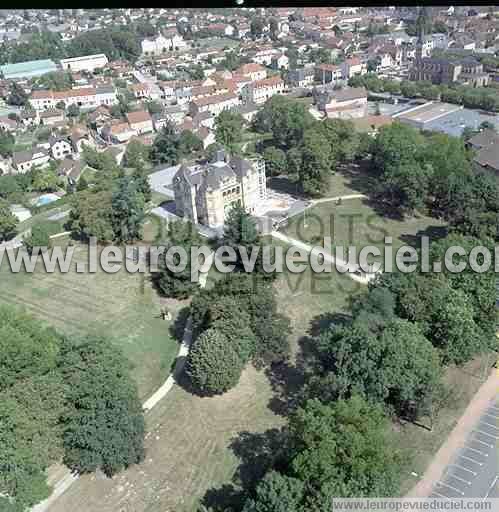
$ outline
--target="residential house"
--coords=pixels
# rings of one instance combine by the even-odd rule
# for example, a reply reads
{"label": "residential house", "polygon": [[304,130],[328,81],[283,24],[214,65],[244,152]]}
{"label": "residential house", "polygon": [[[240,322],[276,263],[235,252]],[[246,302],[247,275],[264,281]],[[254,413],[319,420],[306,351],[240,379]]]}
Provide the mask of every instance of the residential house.
{"label": "residential house", "polygon": [[146,133],[154,131],[152,119],[149,113],[145,111],[136,111],[134,112],[130,112],[125,115],[131,128],[134,131],[139,135]]}
{"label": "residential house", "polygon": [[289,70],[287,77],[287,80],[290,86],[295,87],[307,87],[312,85],[314,80],[315,71],[313,67],[304,67],[302,68],[298,68],[293,70]]}
{"label": "residential house", "polygon": [[73,150],[71,142],[67,137],[59,137],[51,136],[48,141],[50,145],[50,151],[53,158],[57,160],[61,160],[68,157],[72,155],[72,150]]}
{"label": "residential house", "polygon": [[121,144],[129,141],[131,137],[135,136],[136,132],[131,128],[128,122],[118,121],[116,122],[106,123],[102,128],[100,133],[102,137],[112,143]]}
{"label": "residential house", "polygon": [[43,167],[47,166],[50,160],[49,152],[45,148],[36,147],[32,149],[13,153],[12,160],[12,164],[17,173],[24,174],[34,167]]}
{"label": "residential house", "polygon": [[260,107],[253,103],[245,103],[234,108],[232,112],[240,114],[244,118],[247,123],[250,123],[254,118],[260,109]]}
{"label": "residential house", "polygon": [[325,84],[332,82],[337,82],[343,78],[343,74],[341,66],[329,64],[321,64],[314,67],[315,76],[314,74],[315,81]]}
{"label": "residential house", "polygon": [[318,110],[323,111],[328,118],[351,119],[365,117],[367,114],[367,92],[364,87],[354,88],[347,88],[338,90],[334,90],[330,85],[316,87],[313,92],[314,98]]}
{"label": "residential house", "polygon": [[30,102],[34,109],[38,112],[55,107],[59,102],[63,102],[66,108],[73,104],[75,104],[84,109],[88,109],[95,108],[101,105],[111,106],[117,103],[116,89],[112,86],[102,86],[98,87],[79,88],[62,91],[40,90],[34,91],[30,97]]}
{"label": "residential house", "polygon": [[60,110],[56,108],[50,108],[40,113],[40,117],[41,123],[47,126],[53,126],[64,122],[65,118],[65,114],[63,110]]}
{"label": "residential house", "polygon": [[289,58],[285,55],[281,53],[272,56],[271,63],[271,67],[276,70],[287,69],[289,68]]}
{"label": "residential house", "polygon": [[194,132],[200,139],[202,141],[203,145],[203,149],[205,149],[216,141],[214,132],[203,126],[202,125],[199,129]]}
{"label": "residential house", "polygon": [[11,119],[7,116],[1,116],[0,119],[0,130],[2,130],[8,132],[15,132],[18,128],[18,122],[15,120]]}
{"label": "residential house", "polygon": [[[194,125],[199,127],[203,126],[211,130],[214,129],[215,117],[208,111],[202,112],[197,114],[192,117],[192,121]],[[236,110],[239,107],[235,107]]]}
{"label": "residential house", "polygon": [[39,123],[39,118],[36,112],[32,111],[24,110],[20,113],[21,122],[22,124],[25,128],[37,126]]}
{"label": "residential house", "polygon": [[240,100],[234,93],[229,92],[221,94],[206,97],[190,102],[189,107],[189,111],[192,116],[194,116],[200,113],[208,111],[215,116],[224,110],[228,110],[240,104]]}
{"label": "residential house", "polygon": [[499,174],[499,135],[493,130],[489,129],[485,129],[471,138],[467,142],[467,146],[472,148],[475,152],[475,155],[473,161],[483,168],[487,169]]}
{"label": "residential house", "polygon": [[282,94],[285,90],[285,82],[278,76],[274,76],[269,78],[268,78],[251,83],[245,86],[242,91],[242,96],[243,102],[248,103],[246,102],[257,104],[265,103],[269,98],[276,94]]}
{"label": "residential house", "polygon": [[359,57],[350,58],[345,60],[341,65],[342,74],[342,78],[346,80],[356,75],[362,75],[367,73],[367,67],[366,63],[362,62]]}
{"label": "residential house", "polygon": [[76,160],[65,158],[59,164],[57,169],[57,173],[59,176],[63,176],[74,183],[78,181],[82,173],[84,166],[82,160]]}
{"label": "residential house", "polygon": [[241,76],[250,78],[251,81],[258,81],[267,78],[267,70],[261,65],[257,63],[253,62],[253,63],[244,64],[233,73]]}
{"label": "residential house", "polygon": [[176,125],[180,124],[184,119],[186,115],[186,111],[179,106],[175,105],[168,107],[164,108],[162,112],[152,115],[152,119],[154,130],[158,131],[162,129],[168,122],[170,122]]}
{"label": "residential house", "polygon": [[9,160],[0,155],[0,175],[10,174],[10,164]]}
{"label": "residential house", "polygon": [[78,156],[82,153],[85,146],[96,148],[96,143],[87,128],[81,127],[75,127],[72,131],[69,137],[72,147],[73,152]]}
{"label": "residential house", "polygon": [[92,112],[88,114],[88,121],[91,126],[99,133],[103,126],[107,123],[111,121],[112,116],[108,108],[104,106],[101,106]]}
{"label": "residential house", "polygon": [[133,84],[130,88],[135,97],[140,100],[156,100],[160,99],[161,95],[160,91],[157,87],[155,88],[151,87],[148,83],[139,83],[137,84]]}

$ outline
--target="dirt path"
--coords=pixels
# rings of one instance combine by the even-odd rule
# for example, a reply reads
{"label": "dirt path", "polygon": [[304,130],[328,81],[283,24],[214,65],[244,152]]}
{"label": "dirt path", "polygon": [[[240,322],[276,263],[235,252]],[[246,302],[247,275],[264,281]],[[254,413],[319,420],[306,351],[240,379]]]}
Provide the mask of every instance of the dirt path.
{"label": "dirt path", "polygon": [[482,385],[469,404],[464,413],[451,433],[436,455],[420,481],[409,492],[405,497],[420,498],[426,497],[430,495],[436,482],[440,480],[447,466],[451,463],[457,452],[463,445],[474,427],[478,422],[485,411],[490,405],[499,396],[499,370],[494,369],[486,382]]}
{"label": "dirt path", "polygon": [[329,197],[313,200],[312,199],[310,207],[315,205],[318,204],[335,201],[339,200],[358,199],[365,199],[368,197],[367,195],[358,193],[360,194],[352,194],[340,196]]}
{"label": "dirt path", "polygon": [[350,267],[348,263],[327,253],[322,253],[323,248],[316,246],[312,246],[283,234],[277,231],[272,231],[271,236],[288,244],[303,249],[317,257],[321,254],[323,254],[325,260],[332,264],[336,264],[336,268],[340,270],[353,280],[365,285],[376,276],[374,274],[368,275],[364,274],[358,275],[352,271],[350,271]]}

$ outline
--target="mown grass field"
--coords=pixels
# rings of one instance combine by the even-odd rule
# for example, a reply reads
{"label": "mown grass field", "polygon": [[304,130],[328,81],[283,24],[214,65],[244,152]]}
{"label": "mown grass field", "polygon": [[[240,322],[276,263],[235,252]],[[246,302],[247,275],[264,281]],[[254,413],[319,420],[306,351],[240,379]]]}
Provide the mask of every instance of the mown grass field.
{"label": "mown grass field", "polygon": [[[68,335],[80,335],[93,334],[109,337],[122,349],[133,365],[133,373],[138,385],[141,398],[148,397],[167,377],[178,349],[178,344],[169,331],[171,323],[159,319],[160,307],[159,297],[146,274],[129,274],[123,269],[115,274],[108,274],[100,269],[95,274],[75,272],[76,261],[87,261],[86,247],[76,246],[71,271],[65,274],[59,272],[47,273],[39,262],[34,273],[12,273],[4,260],[0,268],[1,289],[0,302],[26,308],[31,313]],[[171,300],[170,308],[175,315],[183,305]]]}
{"label": "mown grass field", "polygon": [[[115,512],[119,510],[130,512],[194,512],[204,496],[229,496],[242,457],[236,445],[247,433],[254,434],[247,443],[242,443],[248,452],[259,450],[258,434],[283,424],[285,420],[271,411],[268,406],[273,394],[265,373],[248,366],[236,388],[221,396],[210,398],[200,398],[177,386],[146,417],[147,424],[146,459],[141,465],[132,467],[112,479],[108,479],[99,474],[84,476],[69,489],[51,508],[51,512]],[[247,471],[257,469],[248,463]]]}

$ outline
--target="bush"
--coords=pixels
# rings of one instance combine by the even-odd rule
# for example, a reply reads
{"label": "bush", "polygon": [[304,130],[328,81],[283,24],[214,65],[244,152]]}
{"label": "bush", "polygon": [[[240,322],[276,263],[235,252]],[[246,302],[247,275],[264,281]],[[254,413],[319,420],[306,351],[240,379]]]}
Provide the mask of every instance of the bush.
{"label": "bush", "polygon": [[50,221],[45,221],[34,225],[31,229],[31,234],[24,239],[25,246],[29,253],[31,253],[34,247],[50,247],[50,236],[57,233],[59,230],[58,224]]}
{"label": "bush", "polygon": [[211,328],[204,332],[198,337],[193,346],[188,357],[186,365],[186,372],[190,379],[195,389],[202,394],[210,395],[221,394],[235,386],[238,382],[243,368],[243,364],[236,351],[229,342],[226,336],[215,329]]}

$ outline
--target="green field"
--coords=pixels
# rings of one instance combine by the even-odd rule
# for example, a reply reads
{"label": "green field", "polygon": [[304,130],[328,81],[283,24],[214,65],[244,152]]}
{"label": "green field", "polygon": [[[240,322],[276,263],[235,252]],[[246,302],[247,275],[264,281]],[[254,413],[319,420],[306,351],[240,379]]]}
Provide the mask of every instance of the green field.
{"label": "green field", "polygon": [[[178,350],[178,345],[169,332],[171,323],[159,319],[159,298],[146,274],[129,274],[123,269],[115,274],[107,274],[99,269],[96,274],[74,272],[76,261],[87,261],[86,248],[77,246],[72,262],[72,271],[66,274],[58,272],[46,273],[39,262],[35,273],[12,273],[4,261],[0,268],[1,289],[0,301],[22,307],[64,333],[71,335],[97,334],[112,338],[116,345],[120,346],[133,365],[133,374],[138,384],[141,398],[147,398],[167,377]],[[183,305],[171,300],[168,305],[175,315]]]}

